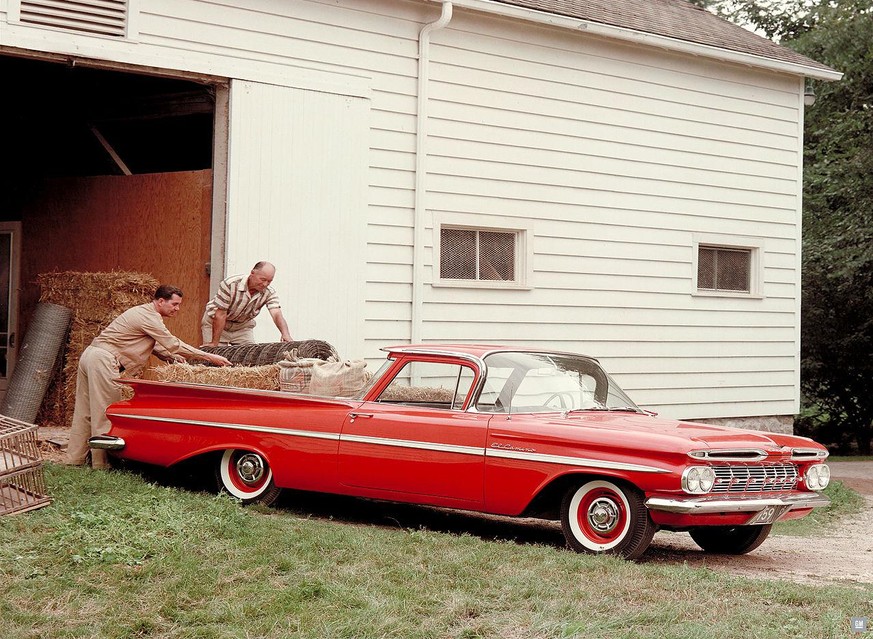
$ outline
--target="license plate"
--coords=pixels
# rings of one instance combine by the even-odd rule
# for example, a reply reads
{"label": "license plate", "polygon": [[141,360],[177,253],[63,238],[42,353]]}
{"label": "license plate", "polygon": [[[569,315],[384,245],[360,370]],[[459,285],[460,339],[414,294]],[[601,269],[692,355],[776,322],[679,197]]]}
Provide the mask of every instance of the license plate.
{"label": "license plate", "polygon": [[778,520],[783,514],[787,512],[790,506],[782,505],[780,506],[768,506],[754,515],[747,521],[745,525],[759,525],[770,524]]}

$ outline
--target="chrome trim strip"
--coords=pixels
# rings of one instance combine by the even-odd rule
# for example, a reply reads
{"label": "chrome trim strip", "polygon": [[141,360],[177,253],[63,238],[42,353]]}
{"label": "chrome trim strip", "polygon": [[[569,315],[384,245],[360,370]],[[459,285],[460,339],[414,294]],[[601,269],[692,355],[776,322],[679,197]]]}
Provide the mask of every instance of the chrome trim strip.
{"label": "chrome trim strip", "polygon": [[791,450],[791,460],[806,461],[818,459],[826,459],[829,455],[829,451],[807,448],[796,448]]}
{"label": "chrome trim strip", "polygon": [[767,451],[759,449],[749,448],[747,449],[701,449],[690,451],[686,454],[690,457],[697,460],[728,461],[736,461],[740,462],[749,461],[760,461],[768,458]]}
{"label": "chrome trim strip", "polygon": [[780,506],[789,506],[789,510],[804,508],[824,507],[830,504],[830,499],[823,495],[815,493],[804,493],[780,497],[747,499],[699,498],[674,498],[652,497],[646,500],[645,505],[651,510],[691,515],[703,514],[749,512],[759,512],[767,507]]}
{"label": "chrome trim strip", "polygon": [[510,459],[584,467],[654,473],[668,473],[672,471],[654,467],[620,462],[612,462],[582,458],[506,450],[489,448],[486,452],[486,456]]}
{"label": "chrome trim strip", "polygon": [[89,447],[99,449],[116,451],[125,449],[126,443],[123,438],[107,435],[91,436],[88,441]]}
{"label": "chrome trim strip", "polygon": [[210,427],[268,433],[329,440],[339,440],[340,436],[336,433],[322,433],[322,432],[249,425],[232,423],[214,422],[195,420],[126,414],[106,413],[110,417],[121,417],[131,419]]}
{"label": "chrome trim strip", "polygon": [[483,448],[456,445],[442,444],[435,442],[428,442],[412,440],[401,440],[377,437],[371,437],[356,435],[342,435],[339,440],[357,443],[426,450],[478,456],[482,456],[484,452]]}
{"label": "chrome trim strip", "polygon": [[454,445],[410,440],[404,440],[356,435],[344,435],[300,430],[238,424],[125,414],[109,413],[108,417],[121,417],[138,420],[152,421],[258,432],[368,444],[479,456],[483,456],[582,467],[653,473],[669,473],[669,470],[634,464],[528,452]]}

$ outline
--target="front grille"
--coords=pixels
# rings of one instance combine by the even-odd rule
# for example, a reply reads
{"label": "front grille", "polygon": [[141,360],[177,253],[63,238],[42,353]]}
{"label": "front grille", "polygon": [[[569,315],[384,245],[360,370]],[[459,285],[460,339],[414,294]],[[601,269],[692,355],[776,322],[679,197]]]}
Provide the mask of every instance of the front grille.
{"label": "front grille", "polygon": [[713,488],[712,493],[776,492],[794,489],[798,480],[797,466],[790,464],[766,464],[764,465],[745,465],[713,466],[716,478]]}

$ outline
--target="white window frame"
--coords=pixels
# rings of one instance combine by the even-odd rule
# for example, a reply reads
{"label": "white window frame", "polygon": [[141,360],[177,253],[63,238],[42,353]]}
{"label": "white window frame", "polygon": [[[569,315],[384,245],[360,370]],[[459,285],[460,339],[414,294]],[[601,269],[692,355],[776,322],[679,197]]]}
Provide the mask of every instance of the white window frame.
{"label": "white window frame", "polygon": [[[495,289],[530,290],[531,274],[533,228],[529,221],[510,218],[473,214],[438,213],[434,215],[433,234],[432,285],[436,287]],[[473,280],[442,278],[440,272],[441,240],[441,232],[443,228],[459,229],[484,232],[495,232],[514,233],[516,237],[516,246],[514,270],[516,279],[512,281],[488,280]]]}
{"label": "white window frame", "polygon": [[[694,234],[692,240],[692,295],[703,297],[721,297],[755,299],[763,299],[763,264],[764,242],[758,238],[749,238],[724,235]],[[749,251],[750,256],[749,273],[749,291],[713,290],[699,288],[698,275],[700,247],[707,248]]]}

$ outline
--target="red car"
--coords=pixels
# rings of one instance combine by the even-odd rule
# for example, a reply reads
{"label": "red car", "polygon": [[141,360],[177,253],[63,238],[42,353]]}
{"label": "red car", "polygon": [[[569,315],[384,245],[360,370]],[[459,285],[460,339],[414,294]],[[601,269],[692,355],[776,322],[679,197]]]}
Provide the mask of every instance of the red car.
{"label": "red car", "polygon": [[576,354],[498,346],[433,344],[389,347],[387,360],[357,398],[339,398],[177,383],[124,380],[136,390],[133,398],[110,406],[111,432],[90,440],[91,447],[107,449],[119,457],[168,467],[202,455],[210,462],[223,489],[245,502],[273,503],[282,487],[515,516],[560,519],[568,545],[578,551],[640,557],[658,529],[686,531],[704,551],[743,554],[763,543],[775,521],[799,518],[830,501],[821,492],[829,483],[826,448],[806,438],[661,419],[635,405],[594,359]]}

